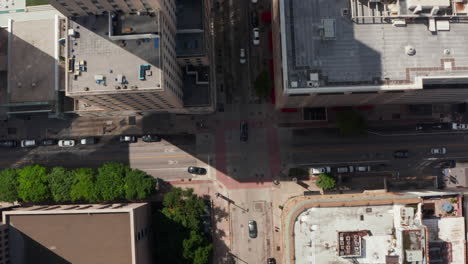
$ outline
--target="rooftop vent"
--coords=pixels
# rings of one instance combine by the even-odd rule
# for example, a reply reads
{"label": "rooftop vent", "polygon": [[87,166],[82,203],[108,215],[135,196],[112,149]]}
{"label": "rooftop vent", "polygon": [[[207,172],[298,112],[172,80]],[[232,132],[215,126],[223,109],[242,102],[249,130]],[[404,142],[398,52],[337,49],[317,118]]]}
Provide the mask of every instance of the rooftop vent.
{"label": "rooftop vent", "polygon": [[405,53],[410,56],[412,56],[416,54],[416,50],[413,46],[409,45],[405,47]]}
{"label": "rooftop vent", "polygon": [[85,91],[89,91],[89,87],[85,87],[84,89]]}

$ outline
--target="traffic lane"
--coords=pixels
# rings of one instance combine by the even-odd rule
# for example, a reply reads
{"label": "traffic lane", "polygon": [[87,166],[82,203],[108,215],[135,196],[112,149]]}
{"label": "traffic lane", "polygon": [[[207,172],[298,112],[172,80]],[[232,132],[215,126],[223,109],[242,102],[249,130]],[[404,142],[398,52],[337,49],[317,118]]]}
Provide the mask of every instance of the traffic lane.
{"label": "traffic lane", "polygon": [[319,146],[362,145],[376,144],[413,143],[411,144],[429,142],[454,143],[462,141],[465,141],[468,134],[457,133],[439,134],[433,134],[429,135],[427,134],[392,136],[380,136],[372,134],[369,134],[361,136],[348,137],[340,135],[336,129],[297,129],[289,130],[281,129],[280,132],[282,142],[286,143],[292,146],[299,146],[303,145],[310,146],[314,145]]}

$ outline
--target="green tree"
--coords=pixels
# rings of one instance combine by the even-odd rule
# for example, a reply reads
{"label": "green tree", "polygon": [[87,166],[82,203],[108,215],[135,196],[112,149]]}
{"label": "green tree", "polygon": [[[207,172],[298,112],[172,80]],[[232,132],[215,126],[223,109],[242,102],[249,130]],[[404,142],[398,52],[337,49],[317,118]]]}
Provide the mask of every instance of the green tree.
{"label": "green tree", "polygon": [[125,165],[120,163],[112,162],[107,162],[102,165],[98,170],[96,182],[96,186],[98,189],[100,196],[103,200],[111,201],[125,197],[125,177],[126,173],[129,168]]}
{"label": "green tree", "polygon": [[18,195],[21,200],[28,202],[39,202],[48,200],[51,196],[48,186],[48,177],[47,170],[44,166],[35,164],[36,165],[30,165],[18,170],[18,180],[19,184],[18,189]]}
{"label": "green tree", "polygon": [[89,168],[80,168],[74,170],[70,173],[74,179],[74,183],[70,189],[70,199],[73,201],[77,201],[82,200],[91,202],[95,202],[99,201],[98,193],[97,189],[95,185],[96,178],[94,169]]}
{"label": "green tree", "polygon": [[53,167],[49,174],[48,181],[53,200],[57,202],[71,201],[70,192],[72,187],[75,183],[76,177],[75,179],[75,174],[62,167]]}
{"label": "green tree", "polygon": [[17,173],[15,169],[8,168],[1,171],[0,172],[0,201],[9,202],[14,202],[18,200],[18,194],[17,190],[18,186],[18,177]]}
{"label": "green tree", "polygon": [[146,198],[151,195],[151,193],[155,190],[156,184],[156,180],[152,177],[148,176],[145,172],[137,169],[128,169],[126,173],[125,182],[125,198],[128,200],[138,199],[142,199]]}
{"label": "green tree", "polygon": [[189,238],[184,240],[182,244],[183,244],[183,257],[186,259],[194,259],[196,249],[203,245],[204,241],[204,238],[196,231],[191,229],[190,233],[190,237]]}
{"label": "green tree", "polygon": [[210,244],[205,246],[197,248],[194,255],[193,263],[196,264],[205,264],[209,263],[209,261],[212,251],[213,247],[212,244]]}
{"label": "green tree", "polygon": [[254,82],[254,86],[257,96],[262,97],[266,97],[270,94],[272,86],[272,82],[270,76],[270,74],[266,71],[262,71],[257,77]]}
{"label": "green tree", "polygon": [[167,193],[164,197],[163,204],[165,208],[162,209],[163,214],[169,218],[180,224],[184,227],[188,228],[192,230],[199,230],[200,226],[200,216],[203,214],[205,206],[204,202],[200,199],[193,193],[193,189],[189,189],[183,190],[180,188],[173,188],[171,192]]}
{"label": "green tree", "polygon": [[367,127],[367,123],[365,119],[362,114],[355,110],[349,110],[351,111],[346,111],[338,112],[337,117],[337,126],[339,129],[341,134],[346,136],[353,135],[364,134]]}
{"label": "green tree", "polygon": [[316,186],[323,189],[323,190],[327,190],[334,189],[336,186],[336,181],[334,177],[327,173],[321,173],[316,181]]}

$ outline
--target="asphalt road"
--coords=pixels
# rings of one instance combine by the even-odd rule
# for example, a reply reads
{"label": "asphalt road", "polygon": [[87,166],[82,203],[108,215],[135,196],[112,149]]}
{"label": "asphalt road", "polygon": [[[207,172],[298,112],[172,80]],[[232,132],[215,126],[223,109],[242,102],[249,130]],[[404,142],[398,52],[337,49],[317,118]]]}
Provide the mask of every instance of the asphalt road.
{"label": "asphalt road", "polygon": [[[335,130],[321,130],[299,129],[297,130],[283,130],[281,139],[283,148],[283,158],[287,164],[298,166],[327,166],[336,167],[344,165],[369,165],[374,168],[378,165],[385,164],[387,170],[400,172],[402,176],[412,176],[433,175],[438,172],[440,173],[440,169],[435,168],[438,161],[451,159],[456,160],[468,160],[468,134],[453,133],[447,134],[421,134],[403,135],[392,137],[369,134],[361,137],[340,137]],[[397,150],[409,150],[409,159],[396,159],[392,154]],[[443,155],[431,154],[430,149],[444,146],[448,152]]]}
{"label": "asphalt road", "polygon": [[[92,145],[79,145],[69,148],[63,148],[56,146],[45,146],[30,148],[0,149],[0,167],[4,168],[11,167],[18,167],[27,164],[38,163],[53,166],[61,166],[73,168],[86,166],[87,167],[98,167],[105,162],[112,161],[121,162],[129,165],[133,168],[137,168],[145,171],[150,175],[161,178],[165,180],[173,180],[188,179],[197,177],[187,173],[187,166],[200,166],[207,167],[202,158],[197,158],[196,145],[193,139],[177,145],[165,140],[155,143],[149,143],[141,142],[130,144],[126,144],[118,143],[115,138],[101,140],[100,144]],[[203,153],[201,156],[206,157]]]}

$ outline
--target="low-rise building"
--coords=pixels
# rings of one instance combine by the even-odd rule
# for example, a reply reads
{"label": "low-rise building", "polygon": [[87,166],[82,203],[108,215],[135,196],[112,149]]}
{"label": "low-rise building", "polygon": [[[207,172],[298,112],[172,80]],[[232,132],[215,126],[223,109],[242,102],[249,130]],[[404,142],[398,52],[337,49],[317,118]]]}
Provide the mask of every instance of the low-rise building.
{"label": "low-rise building", "polygon": [[377,264],[384,263],[413,264],[436,263],[466,263],[465,229],[462,205],[462,196],[455,193],[406,193],[358,194],[334,196],[319,196],[303,201],[295,206],[293,210],[287,212],[285,220],[287,238],[286,242],[285,263],[295,263],[299,264],[318,263],[324,264],[331,263],[372,263]]}
{"label": "low-rise building", "polygon": [[68,263],[87,264],[91,263],[136,264],[150,263],[150,248],[149,239],[151,230],[150,223],[149,208],[147,204],[138,203],[134,204],[119,204],[59,205],[24,207],[2,212],[9,240],[9,249],[10,263]]}

